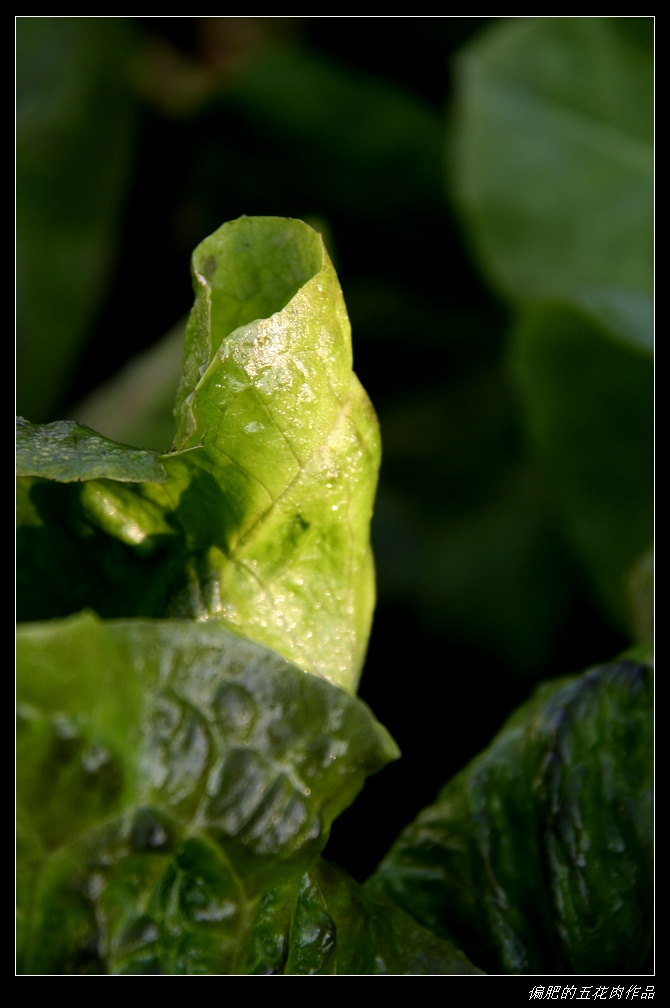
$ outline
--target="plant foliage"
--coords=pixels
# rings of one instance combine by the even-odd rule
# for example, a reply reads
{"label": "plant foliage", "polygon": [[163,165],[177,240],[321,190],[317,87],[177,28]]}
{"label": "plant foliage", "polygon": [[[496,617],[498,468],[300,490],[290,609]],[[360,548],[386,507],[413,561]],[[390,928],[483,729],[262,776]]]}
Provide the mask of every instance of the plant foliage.
{"label": "plant foliage", "polygon": [[[348,213],[379,277],[339,284],[353,246],[339,257],[327,221],[221,212],[192,255],[193,304],[186,323],[92,400],[52,422],[57,389],[103,299],[139,113],[130,76],[139,19],[17,18],[19,382],[17,432],[17,972],[24,974],[274,975],[644,973],[653,970],[653,132],[652,18],[496,18],[455,49],[448,129],[415,95],[299,46],[302,19],[236,19],[264,39],[236,71],[153,62],[144,82],[163,80],[162,114],[189,125],[225,115],[231,145],[223,158],[213,129],[198,159],[198,201],[211,199],[207,166],[237,165],[236,186],[254,201],[265,155],[246,159],[245,121],[274,153],[273,195],[285,207],[299,189],[345,229]],[[435,267],[434,221],[460,229],[459,263],[469,256],[505,316],[503,337],[488,337],[501,318],[447,298]],[[337,824],[366,803],[385,774],[397,783],[370,820],[386,853],[362,874],[330,856]],[[588,619],[610,627],[619,645],[588,663],[564,627],[575,582]],[[508,684],[524,698],[453,771],[445,756]],[[156,246],[138,248],[134,325],[162,309],[149,281],[159,268]],[[349,313],[361,319],[365,387],[387,368],[377,405],[386,448],[379,492],[380,424],[353,366]],[[385,639],[377,702],[370,705],[364,687],[377,594]],[[573,664],[548,680],[540,671],[561,638]],[[393,737],[376,717],[378,707],[393,711]],[[76,212],[53,203],[55,178]],[[438,623],[449,628],[448,644],[430,647]],[[220,26],[227,19],[206,19],[211,44]],[[104,109],[95,129],[86,127],[91,108]]]}

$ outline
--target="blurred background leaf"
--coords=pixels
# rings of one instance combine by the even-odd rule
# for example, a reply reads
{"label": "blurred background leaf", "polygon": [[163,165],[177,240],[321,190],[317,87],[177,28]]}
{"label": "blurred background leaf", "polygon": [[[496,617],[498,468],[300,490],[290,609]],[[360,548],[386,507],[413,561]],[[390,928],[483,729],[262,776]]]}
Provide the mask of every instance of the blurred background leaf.
{"label": "blurred background leaf", "polygon": [[17,121],[16,126],[17,299],[18,335],[17,358],[17,410],[35,422],[53,419],[52,411],[62,408],[62,389],[92,334],[107,295],[121,231],[124,199],[130,181],[135,140],[135,105],[127,74],[136,38],[125,19],[24,17],[17,19],[16,48]]}
{"label": "blurred background leaf", "polygon": [[190,255],[205,235],[242,214],[299,217],[323,233],[341,283],[353,327],[354,366],[380,416],[383,450],[381,480],[373,526],[379,599],[360,694],[398,741],[404,757],[367,784],[364,796],[335,823],[327,855],[362,881],[399,831],[490,738],[537,681],[602,662],[649,631],[648,603],[628,614],[630,565],[651,541],[652,50],[653,18],[332,17],[17,18],[17,306],[19,319],[17,409],[34,423],[71,418],[138,447],[167,449],[174,434],[171,406],[178,378],[180,327],[191,306]]}
{"label": "blurred background leaf", "polygon": [[479,261],[500,293],[520,312],[512,344],[513,365],[519,388],[521,413],[563,527],[609,618],[624,628],[627,620],[625,584],[631,567],[650,544],[652,523],[653,446],[653,18],[516,18],[481,36],[457,56],[457,97],[453,104],[452,193]]}
{"label": "blurred background leaf", "polygon": [[627,584],[632,568],[651,546],[653,523],[653,358],[646,352],[609,338],[609,332],[586,314],[563,305],[544,304],[526,313],[513,334],[511,357],[518,377],[530,442],[551,491],[551,497],[575,554],[583,561],[596,597],[614,624],[631,630]]}
{"label": "blurred background leaf", "polygon": [[470,238],[483,265],[500,291],[517,304],[558,296],[572,300],[594,290],[652,296],[653,282],[653,18],[552,17],[511,19],[466,48],[457,59],[457,94],[453,109],[453,194],[467,221]]}

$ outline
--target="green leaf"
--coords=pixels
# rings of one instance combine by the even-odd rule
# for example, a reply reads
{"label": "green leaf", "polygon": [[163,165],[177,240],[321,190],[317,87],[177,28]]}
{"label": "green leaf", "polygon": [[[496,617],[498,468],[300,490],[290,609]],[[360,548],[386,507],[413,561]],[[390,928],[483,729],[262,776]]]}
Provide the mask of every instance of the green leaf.
{"label": "green leaf", "polygon": [[321,860],[301,879],[299,887],[281,886],[268,891],[260,902],[258,916],[251,934],[248,960],[243,971],[254,974],[311,975],[484,975],[451,943],[438,938],[423,928],[388,899],[367,890],[330,862]]}
{"label": "green leaf", "polygon": [[631,568],[653,540],[654,384],[653,360],[644,352],[609,338],[608,332],[582,312],[560,305],[543,305],[527,310],[511,336],[510,359],[521,397],[529,439],[570,542],[588,576],[602,607],[616,626],[628,629],[628,581]]}
{"label": "green leaf", "polygon": [[636,346],[651,344],[649,303],[653,292],[653,18],[565,17],[512,18],[494,26],[463,50],[455,66],[457,95],[455,103],[452,192],[468,227],[477,254],[496,287],[511,301],[522,304],[541,299],[601,302],[603,311],[626,317],[614,328]]}
{"label": "green leaf", "polygon": [[637,973],[645,970],[653,936],[653,677],[649,664],[623,659],[576,676],[543,685],[531,700],[513,715],[490,746],[443,788],[437,799],[401,835],[369,884],[386,894],[435,933],[456,942],[473,961],[492,973]]}
{"label": "green leaf", "polygon": [[456,63],[457,94],[454,106],[451,191],[476,253],[493,284],[516,311],[511,342],[511,364],[519,391],[522,421],[566,539],[599,607],[616,630],[629,632],[627,592],[630,567],[651,542],[653,507],[653,18],[554,17],[503,19],[463,49]]}
{"label": "green leaf", "polygon": [[[207,592],[193,615],[221,616],[244,628],[244,632],[312,670],[354,689],[363,661],[375,599],[368,531],[379,463],[378,427],[372,407],[351,369],[350,328],[337,278],[319,235],[302,222],[273,218],[242,218],[225,226],[200,245],[193,256],[197,298],[187,328],[183,384],[178,397],[177,447],[203,447],[189,459],[205,494],[223,493],[219,514],[195,500],[200,542],[207,534],[212,545],[199,578]],[[196,526],[196,513],[187,523]]]}
{"label": "green leaf", "polygon": [[103,478],[127,482],[162,482],[167,477],[164,468],[154,453],[119,444],[101,436],[89,428],[69,420],[38,426],[18,416],[16,423],[17,477],[40,477],[63,483]]}
{"label": "green leaf", "polygon": [[363,704],[342,690],[300,670],[268,650],[217,626],[175,621],[124,621],[104,623],[87,613],[70,619],[20,627],[17,642],[17,792],[22,839],[18,874],[23,943],[19,957],[22,972],[235,972],[245,951],[250,917],[267,886],[298,879],[322,850],[332,821],[354,798],[367,776],[398,756],[397,747]]}
{"label": "green leaf", "polygon": [[177,449],[161,459],[167,474],[166,483],[130,486],[104,479],[65,489],[25,480],[19,491],[20,619],[40,619],[91,607],[106,617],[175,615],[230,624],[310,671],[355,691],[365,655],[374,605],[374,575],[369,533],[380,455],[378,424],[370,402],[353,372],[350,328],[339,284],[319,234],[297,219],[244,217],[225,225],[198,247],[193,258],[196,299],[187,328],[182,380],[177,399]]}

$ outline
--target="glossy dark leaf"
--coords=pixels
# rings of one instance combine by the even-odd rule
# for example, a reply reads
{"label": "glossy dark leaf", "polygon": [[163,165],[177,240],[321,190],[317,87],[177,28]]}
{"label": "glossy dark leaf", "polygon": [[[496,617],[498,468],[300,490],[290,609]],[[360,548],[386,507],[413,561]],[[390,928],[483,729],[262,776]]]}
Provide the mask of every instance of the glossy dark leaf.
{"label": "glossy dark leaf", "polygon": [[18,417],[16,427],[16,456],[18,477],[38,477],[64,483],[104,478],[126,482],[162,482],[167,476],[156,454],[116,443],[73,421],[64,421],[38,426]]}
{"label": "glossy dark leaf", "polygon": [[265,893],[251,937],[248,971],[254,974],[316,975],[483,975],[451,942],[437,938],[386,898],[367,890],[330,862],[320,860],[301,880],[299,887],[280,887]]}
{"label": "glossy dark leaf", "polygon": [[401,834],[369,884],[374,890],[384,892],[429,929],[456,942],[477,964],[491,973],[548,974],[642,973],[648,964],[653,933],[653,679],[649,664],[625,658],[578,676],[546,684],[513,715],[490,746],[442,789],[437,799]]}

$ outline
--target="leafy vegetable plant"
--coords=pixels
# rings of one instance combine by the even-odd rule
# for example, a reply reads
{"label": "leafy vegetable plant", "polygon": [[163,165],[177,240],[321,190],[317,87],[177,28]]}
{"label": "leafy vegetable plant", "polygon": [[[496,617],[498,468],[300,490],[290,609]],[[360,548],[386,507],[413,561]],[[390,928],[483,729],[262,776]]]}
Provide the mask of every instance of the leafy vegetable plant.
{"label": "leafy vegetable plant", "polygon": [[[363,892],[342,874],[317,862],[332,820],[355,797],[365,777],[399,755],[394,742],[354,694],[366,648],[375,593],[368,532],[380,454],[375,414],[351,369],[350,328],[337,280],[319,235],[298,220],[242,218],[221,228],[196,250],[193,263],[196,298],[187,330],[175,447],[167,456],[123,447],[73,423],[18,426],[20,616],[30,621],[19,633],[20,963],[25,972],[93,971],[182,973],[346,969],[356,972],[415,960],[470,966],[460,952],[426,934],[398,909],[380,914],[380,897]],[[361,929],[369,918],[384,917],[365,944],[345,930],[337,941],[328,914],[348,919],[355,907]],[[320,948],[312,948],[315,921],[321,924]]]}
{"label": "leafy vegetable plant", "polygon": [[[559,528],[561,550],[582,572],[600,606],[631,646],[581,673],[545,681],[398,836],[364,883],[323,855],[332,825],[347,806],[365,801],[364,781],[401,757],[397,743],[357,693],[376,601],[370,531],[381,454],[376,414],[352,369],[350,325],[335,271],[319,232],[292,217],[238,217],[201,242],[191,260],[195,298],[186,329],[172,445],[168,452],[131,447],[78,423],[17,421],[17,972],[22,974],[353,975],[631,974],[653,971],[652,452],[651,61],[649,19],[523,18],[499,21],[461,51],[454,70],[458,92],[449,129],[449,194],[474,258],[509,312],[511,327],[504,364],[513,378],[529,456],[505,455],[494,474],[495,494],[472,523],[435,488],[442,515],[418,510],[431,563],[403,569],[403,590],[462,625],[464,637],[487,636],[527,668],[541,652],[560,603],[564,557],[544,547],[539,528]],[[76,291],[83,281],[93,299],[112,214],[108,207],[89,246],[76,240],[53,274],[43,266],[50,220],[41,210],[26,221],[22,256],[39,264],[37,298],[30,270],[22,270],[21,304],[38,342],[55,333],[39,381],[52,384],[60,342],[80,339],[91,306]],[[325,151],[354,157],[358,148],[334,137],[351,98],[339,72],[285,51],[243,74],[233,99],[298,137],[308,110]],[[403,120],[398,96],[371,86],[368,113],[389,124],[409,123],[400,147],[419,187],[440,145],[441,128],[428,114]],[[442,710],[442,732],[476,716],[412,665],[388,671],[388,691],[424,690],[427,703]],[[124,20],[73,19],[67,30],[85,39],[88,21],[98,43],[79,48],[105,74],[110,53],[126,53]],[[50,45],[50,26],[25,18],[26,58]],[[337,95],[296,109],[281,82],[305,80],[304,94]],[[479,397],[483,413],[502,403],[502,365]],[[449,580],[444,548],[465,527],[453,559],[468,575]],[[376,181],[398,138],[389,125],[390,145],[367,166]],[[447,488],[469,481],[473,469],[459,456]],[[45,206],[54,187],[26,157]],[[121,161],[130,136],[122,125],[109,135]],[[463,673],[447,655],[438,671],[446,683]],[[72,140],[65,136],[63,179],[71,179]],[[491,464],[503,441],[491,438],[485,465]],[[102,172],[112,161],[79,153]],[[488,592],[493,577],[510,591]]]}
{"label": "leafy vegetable plant", "polygon": [[[480,973],[482,968],[521,971],[553,962],[575,969],[603,952],[601,929],[607,930],[607,956],[620,964],[624,948],[633,968],[647,950],[632,943],[647,917],[636,901],[619,911],[613,932],[606,915],[642,884],[649,780],[639,753],[650,696],[649,667],[631,659],[546,689],[507,726],[493,747],[455,781],[398,844],[366,887],[319,857],[333,819],[355,798],[367,776],[399,756],[395,743],[355,693],[369,631],[374,595],[369,526],[380,453],[375,415],[351,368],[350,332],[340,289],[320,236],[298,220],[240,217],[206,239],[193,255],[195,302],[187,330],[175,447],[164,455],[118,445],[74,423],[18,424],[19,612],[24,623],[18,634],[19,968],[26,973]],[[603,723],[606,736],[603,762],[581,763]],[[597,808],[589,800],[604,782],[614,789]],[[586,845],[599,847],[597,878]],[[544,913],[535,903],[544,886]]]}

